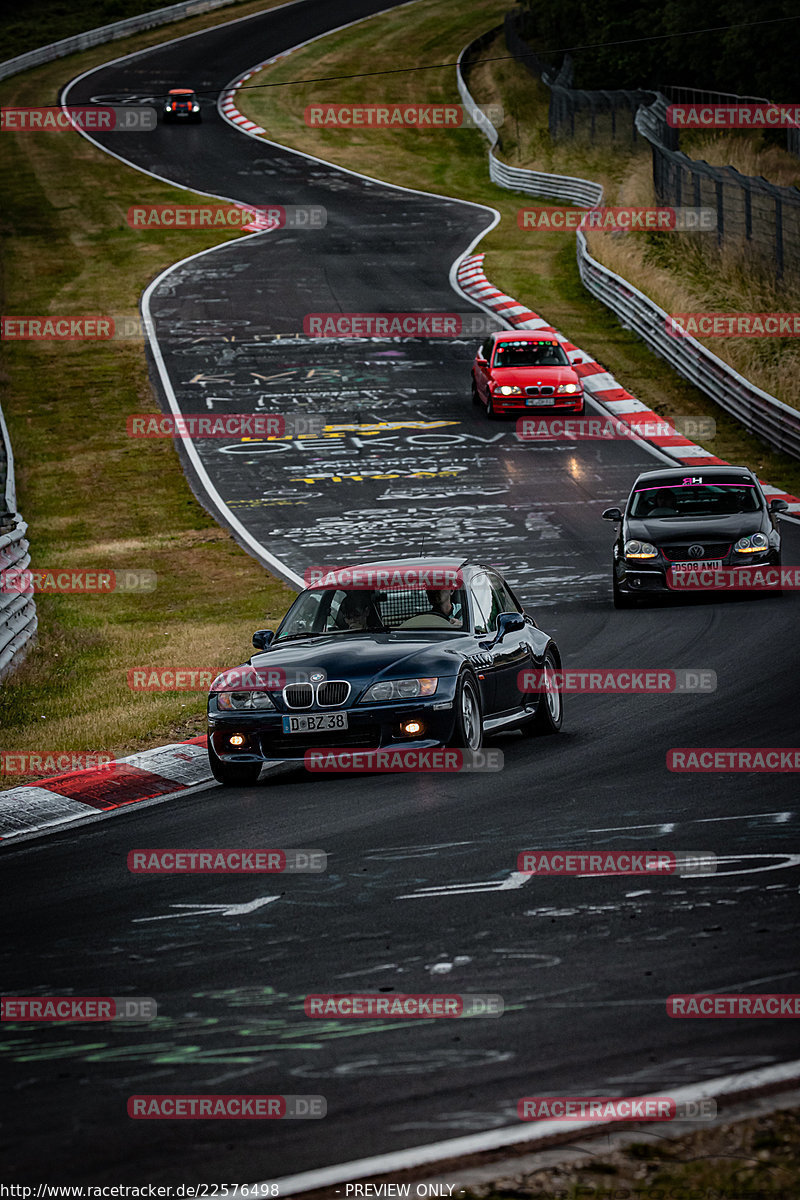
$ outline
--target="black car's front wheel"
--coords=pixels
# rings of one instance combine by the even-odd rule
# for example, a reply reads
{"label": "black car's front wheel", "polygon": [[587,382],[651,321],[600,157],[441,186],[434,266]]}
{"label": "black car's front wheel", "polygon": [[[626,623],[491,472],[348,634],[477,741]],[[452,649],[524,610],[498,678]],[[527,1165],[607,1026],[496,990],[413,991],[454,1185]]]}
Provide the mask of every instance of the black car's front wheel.
{"label": "black car's front wheel", "polygon": [[538,737],[557,733],[561,728],[563,721],[563,699],[558,677],[561,667],[556,653],[551,646],[545,652],[542,667],[542,687],[535,716],[524,728],[524,732]]}
{"label": "black car's front wheel", "polygon": [[261,771],[261,763],[230,763],[222,761],[215,753],[209,738],[208,749],[209,764],[212,774],[217,781],[226,786],[246,786],[253,785],[258,781]]}
{"label": "black car's front wheel", "polygon": [[461,675],[456,691],[455,705],[456,709],[455,724],[451,745],[476,751],[481,748],[483,741],[483,728],[480,701],[477,685],[469,674]]}

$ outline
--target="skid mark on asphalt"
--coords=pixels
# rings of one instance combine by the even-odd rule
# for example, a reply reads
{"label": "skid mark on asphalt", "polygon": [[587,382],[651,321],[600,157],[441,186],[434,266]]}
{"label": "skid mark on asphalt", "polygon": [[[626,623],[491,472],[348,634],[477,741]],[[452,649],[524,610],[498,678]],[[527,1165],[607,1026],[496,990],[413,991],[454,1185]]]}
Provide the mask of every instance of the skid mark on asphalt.
{"label": "skid mark on asphalt", "polygon": [[500,1065],[514,1060],[516,1055],[510,1051],[430,1049],[424,1052],[376,1057],[371,1056],[340,1063],[332,1067],[318,1067],[310,1064],[291,1069],[290,1075],[302,1078],[320,1078],[400,1076],[406,1075],[413,1076],[456,1070],[474,1069]]}

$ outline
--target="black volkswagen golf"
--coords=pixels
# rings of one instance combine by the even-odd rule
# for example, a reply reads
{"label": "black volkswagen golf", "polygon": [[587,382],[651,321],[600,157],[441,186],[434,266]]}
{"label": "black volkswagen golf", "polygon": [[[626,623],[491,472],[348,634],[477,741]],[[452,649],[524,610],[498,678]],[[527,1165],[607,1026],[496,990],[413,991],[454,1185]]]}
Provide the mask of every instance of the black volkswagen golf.
{"label": "black volkswagen golf", "polygon": [[617,507],[604,510],[602,519],[619,522],[619,530],[613,548],[612,580],[614,607],[627,608],[646,595],[670,592],[667,573],[734,567],[780,565],[780,536],[774,515],[789,508],[785,500],[774,499],[768,503],[756,476],[745,466],[713,466],[690,470],[685,467],[645,471],[635,480],[624,513]]}
{"label": "black volkswagen golf", "polygon": [[[553,675],[561,669],[561,658],[555,642],[536,625],[496,570],[466,561],[421,559],[371,563],[355,568],[338,569],[300,594],[276,630],[256,631],[252,641],[258,652],[245,665],[220,674],[213,682],[208,703],[208,751],[213,777],[225,784],[255,784],[265,761],[302,762],[308,750],[462,747],[479,751],[485,734],[515,727],[532,734],[555,733],[562,724],[562,698]],[[535,670],[540,692],[521,690],[521,672]]]}

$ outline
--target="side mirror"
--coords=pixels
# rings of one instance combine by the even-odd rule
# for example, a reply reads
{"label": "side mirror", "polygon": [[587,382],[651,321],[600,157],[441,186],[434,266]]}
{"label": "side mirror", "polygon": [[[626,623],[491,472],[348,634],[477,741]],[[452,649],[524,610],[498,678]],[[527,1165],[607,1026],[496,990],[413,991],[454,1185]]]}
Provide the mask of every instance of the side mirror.
{"label": "side mirror", "polygon": [[518,612],[504,612],[499,615],[497,621],[497,634],[496,641],[500,642],[507,633],[523,630],[525,626],[525,619],[523,614]]}
{"label": "side mirror", "polygon": [[602,519],[610,521],[617,521],[621,522],[623,519],[623,515],[621,511],[618,507],[612,507],[603,511],[602,515]]}
{"label": "side mirror", "polygon": [[786,500],[779,498],[773,498],[769,503],[768,509],[772,513],[783,512],[788,511],[789,505]]}
{"label": "side mirror", "polygon": [[253,634],[252,643],[256,649],[262,650],[266,649],[274,638],[274,631],[266,629],[257,631]]}

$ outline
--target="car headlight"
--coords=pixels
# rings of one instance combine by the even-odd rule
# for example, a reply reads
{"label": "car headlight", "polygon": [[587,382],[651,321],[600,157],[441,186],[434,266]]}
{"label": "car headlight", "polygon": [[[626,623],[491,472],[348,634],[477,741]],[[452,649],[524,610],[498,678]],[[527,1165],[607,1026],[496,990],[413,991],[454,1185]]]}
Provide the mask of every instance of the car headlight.
{"label": "car headlight", "polygon": [[505,384],[503,385],[495,385],[494,389],[498,394],[506,396],[511,395],[521,395],[522,393],[520,386]]}
{"label": "car headlight", "polygon": [[396,701],[431,696],[436,692],[438,684],[438,678],[427,678],[392,680],[378,682],[369,687],[359,703],[370,703]]}
{"label": "car headlight", "polygon": [[226,691],[218,693],[217,702],[220,709],[224,711],[233,711],[274,709],[275,707],[268,693],[263,691]]}
{"label": "car headlight", "polygon": [[740,538],[734,545],[735,552],[743,554],[760,552],[768,548],[768,537],[763,533],[759,532],[754,534]]}
{"label": "car headlight", "polygon": [[649,543],[636,540],[629,540],[625,545],[625,557],[635,559],[650,559],[658,556],[658,551],[655,546]]}
{"label": "car headlight", "polygon": [[197,112],[201,109],[200,108],[199,104],[193,104],[192,109],[192,111]]}
{"label": "car headlight", "polygon": [[563,383],[558,385],[556,392],[558,394],[573,394],[579,390],[578,385],[571,383]]}

